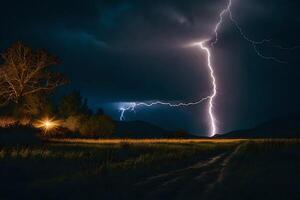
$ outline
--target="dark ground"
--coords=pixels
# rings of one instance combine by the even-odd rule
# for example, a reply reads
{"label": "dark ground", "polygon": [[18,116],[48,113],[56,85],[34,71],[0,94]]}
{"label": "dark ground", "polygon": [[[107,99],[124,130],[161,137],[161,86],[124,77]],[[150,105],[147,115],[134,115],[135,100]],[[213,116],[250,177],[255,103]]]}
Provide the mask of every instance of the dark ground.
{"label": "dark ground", "polygon": [[218,143],[210,142],[174,144],[136,144],[124,143],[111,145],[99,144],[61,144],[51,143],[26,147],[1,147],[0,152],[0,199],[145,199],[236,199],[300,199],[300,191],[299,187],[300,179],[300,140],[292,139],[290,140],[251,140],[240,142]]}

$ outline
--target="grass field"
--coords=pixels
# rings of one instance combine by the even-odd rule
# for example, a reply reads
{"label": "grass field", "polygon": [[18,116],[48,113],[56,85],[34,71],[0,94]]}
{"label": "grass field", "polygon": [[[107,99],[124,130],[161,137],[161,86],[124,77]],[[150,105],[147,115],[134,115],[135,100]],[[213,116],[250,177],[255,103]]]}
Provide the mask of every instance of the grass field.
{"label": "grass field", "polygon": [[200,139],[194,140],[158,139],[126,140],[122,139],[106,140],[62,139],[49,141],[43,145],[29,146],[0,147],[0,186],[1,190],[0,199],[135,199],[300,199],[300,192],[298,188],[300,177],[298,170],[300,166],[300,140],[295,139],[283,140],[260,140]]}
{"label": "grass field", "polygon": [[177,144],[198,143],[232,143],[237,142],[246,141],[246,139],[71,139],[68,138],[64,139],[51,139],[48,141],[53,142],[74,143],[96,144],[120,144],[124,143],[135,144],[151,144],[164,143],[169,144],[173,143]]}

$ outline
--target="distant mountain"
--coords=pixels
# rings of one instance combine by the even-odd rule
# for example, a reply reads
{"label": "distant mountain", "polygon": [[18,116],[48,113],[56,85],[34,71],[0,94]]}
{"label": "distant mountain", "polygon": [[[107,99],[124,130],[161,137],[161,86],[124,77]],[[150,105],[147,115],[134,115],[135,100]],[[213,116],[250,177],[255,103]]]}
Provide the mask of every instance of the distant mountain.
{"label": "distant mountain", "polygon": [[[131,138],[171,138],[177,136],[181,133],[180,132],[170,131],[157,126],[147,122],[141,121],[116,121],[116,131],[114,135],[113,134],[114,137]],[[184,137],[192,138],[197,137],[192,135],[187,135]]]}
{"label": "distant mountain", "polygon": [[272,120],[268,122],[262,124],[257,127],[252,129],[242,130],[230,132],[226,134],[221,135],[217,135],[216,137],[227,138],[291,138],[300,137],[300,115],[294,115],[289,117]]}

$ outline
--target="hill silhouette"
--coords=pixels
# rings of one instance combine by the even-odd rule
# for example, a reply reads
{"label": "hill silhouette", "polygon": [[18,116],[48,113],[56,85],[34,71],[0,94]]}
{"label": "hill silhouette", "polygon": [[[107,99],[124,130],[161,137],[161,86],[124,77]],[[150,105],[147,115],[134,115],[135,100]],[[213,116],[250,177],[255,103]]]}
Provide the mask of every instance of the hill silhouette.
{"label": "hill silhouette", "polygon": [[141,121],[116,121],[116,130],[114,134],[112,135],[113,137],[124,138],[169,138],[176,137],[177,133],[182,133],[187,134],[183,137],[188,138],[195,138],[196,136],[191,135],[187,133],[182,132],[174,131],[167,130],[160,127],[147,122]]}
{"label": "hill silhouette", "polygon": [[275,119],[270,121],[262,124],[252,129],[250,129],[234,131],[221,135],[217,135],[216,137],[227,138],[299,138],[300,136],[300,115],[296,114],[291,116]]}

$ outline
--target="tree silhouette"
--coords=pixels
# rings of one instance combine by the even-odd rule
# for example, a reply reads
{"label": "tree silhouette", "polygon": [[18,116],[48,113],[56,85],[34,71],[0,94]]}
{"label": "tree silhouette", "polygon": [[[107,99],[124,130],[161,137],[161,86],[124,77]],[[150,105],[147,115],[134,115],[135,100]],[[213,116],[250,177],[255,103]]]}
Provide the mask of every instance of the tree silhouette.
{"label": "tree silhouette", "polygon": [[61,73],[50,72],[48,68],[55,65],[59,63],[57,58],[49,54],[45,51],[41,50],[33,50],[20,42],[14,44],[3,53],[0,55],[4,62],[0,67],[0,105],[5,105],[11,102],[18,103],[25,97],[29,95],[33,95],[45,92],[50,92],[57,87],[66,83],[66,79],[64,77]]}

